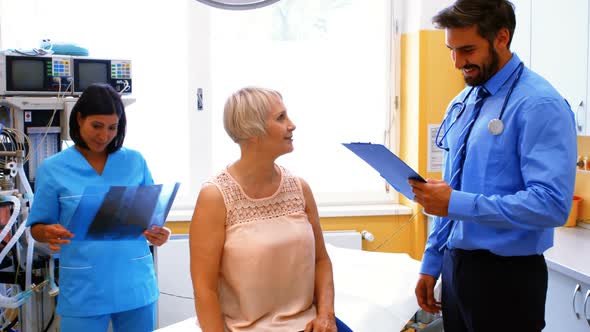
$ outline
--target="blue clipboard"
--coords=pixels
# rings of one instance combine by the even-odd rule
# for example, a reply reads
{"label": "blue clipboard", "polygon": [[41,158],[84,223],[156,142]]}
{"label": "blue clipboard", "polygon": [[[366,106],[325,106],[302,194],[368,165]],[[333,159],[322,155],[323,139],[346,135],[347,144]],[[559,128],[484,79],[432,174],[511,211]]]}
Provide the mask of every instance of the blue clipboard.
{"label": "blue clipboard", "polygon": [[426,182],[423,178],[402,160],[383,145],[379,144],[365,143],[343,143],[344,146],[350,150],[380,173],[380,174],[394,189],[402,194],[410,200],[414,200],[414,194],[411,187],[408,182],[408,179],[415,179],[419,181]]}

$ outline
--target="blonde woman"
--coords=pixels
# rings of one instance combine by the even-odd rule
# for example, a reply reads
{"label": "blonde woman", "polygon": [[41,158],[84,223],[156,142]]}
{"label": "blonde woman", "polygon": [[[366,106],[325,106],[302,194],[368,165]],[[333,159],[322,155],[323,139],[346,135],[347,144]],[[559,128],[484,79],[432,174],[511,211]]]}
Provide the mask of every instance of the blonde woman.
{"label": "blonde woman", "polygon": [[293,132],[296,127],[289,117],[279,92],[268,89],[249,87],[238,91],[228,98],[224,111],[224,127],[230,138],[240,146],[241,157],[204,185],[199,195],[190,227],[191,274],[194,290],[196,311],[202,331],[309,331],[320,332],[351,331],[335,317],[332,266],[323,241],[316,204],[311,189],[307,183],[274,162],[278,157],[293,151]]}

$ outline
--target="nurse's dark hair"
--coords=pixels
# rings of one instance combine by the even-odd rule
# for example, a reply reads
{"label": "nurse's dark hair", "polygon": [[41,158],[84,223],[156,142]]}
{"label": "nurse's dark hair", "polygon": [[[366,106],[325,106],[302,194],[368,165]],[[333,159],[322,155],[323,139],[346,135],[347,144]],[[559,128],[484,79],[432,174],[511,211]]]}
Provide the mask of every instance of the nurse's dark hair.
{"label": "nurse's dark hair", "polygon": [[126,129],[126,117],[123,103],[118,92],[108,84],[96,83],[87,87],[79,98],[72,110],[69,119],[69,132],[71,139],[80,147],[88,149],[87,144],[83,140],[80,134],[80,128],[77,118],[79,113],[82,119],[92,115],[108,115],[117,114],[119,122],[116,136],[106,148],[107,153],[111,153],[119,150],[122,146],[124,141]]}
{"label": "nurse's dark hair", "polygon": [[509,31],[510,35],[507,46],[509,50],[516,25],[514,6],[510,1],[504,0],[457,0],[451,5],[438,12],[432,19],[434,26],[439,29],[456,28],[461,28],[476,25],[480,36],[492,43],[501,29],[505,28]]}

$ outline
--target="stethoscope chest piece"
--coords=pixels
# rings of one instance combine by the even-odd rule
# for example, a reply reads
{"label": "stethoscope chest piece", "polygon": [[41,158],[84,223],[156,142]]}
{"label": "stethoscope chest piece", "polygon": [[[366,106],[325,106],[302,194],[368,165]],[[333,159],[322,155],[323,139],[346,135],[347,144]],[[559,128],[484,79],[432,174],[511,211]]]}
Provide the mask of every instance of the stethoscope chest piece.
{"label": "stethoscope chest piece", "polygon": [[503,132],[504,126],[502,120],[501,120],[497,118],[490,120],[490,122],[488,124],[488,130],[494,135],[499,135]]}

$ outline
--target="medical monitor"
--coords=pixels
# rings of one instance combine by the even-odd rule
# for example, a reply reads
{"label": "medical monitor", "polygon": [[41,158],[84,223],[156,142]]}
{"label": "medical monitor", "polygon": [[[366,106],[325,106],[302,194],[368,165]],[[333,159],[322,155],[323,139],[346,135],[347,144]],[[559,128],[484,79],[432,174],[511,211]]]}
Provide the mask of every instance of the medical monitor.
{"label": "medical monitor", "polygon": [[12,90],[29,91],[38,91],[43,89],[45,79],[44,74],[45,62],[34,59],[23,59],[16,61],[12,61],[10,64],[10,70],[11,74],[8,83]]}
{"label": "medical monitor", "polygon": [[0,95],[65,95],[70,94],[71,73],[72,73],[70,56],[29,56],[17,54],[2,54],[0,57]]}
{"label": "medical monitor", "polygon": [[107,83],[109,79],[108,74],[108,64],[103,62],[81,62],[77,68],[76,71],[77,82],[76,87],[81,91],[85,90],[88,86],[94,83]]}
{"label": "medical monitor", "polygon": [[127,94],[132,93],[131,60],[125,60],[102,59],[83,57],[73,57],[73,64],[74,73],[73,77],[74,89],[74,95],[79,95],[90,85],[94,83],[105,83],[111,85],[116,91]]}

